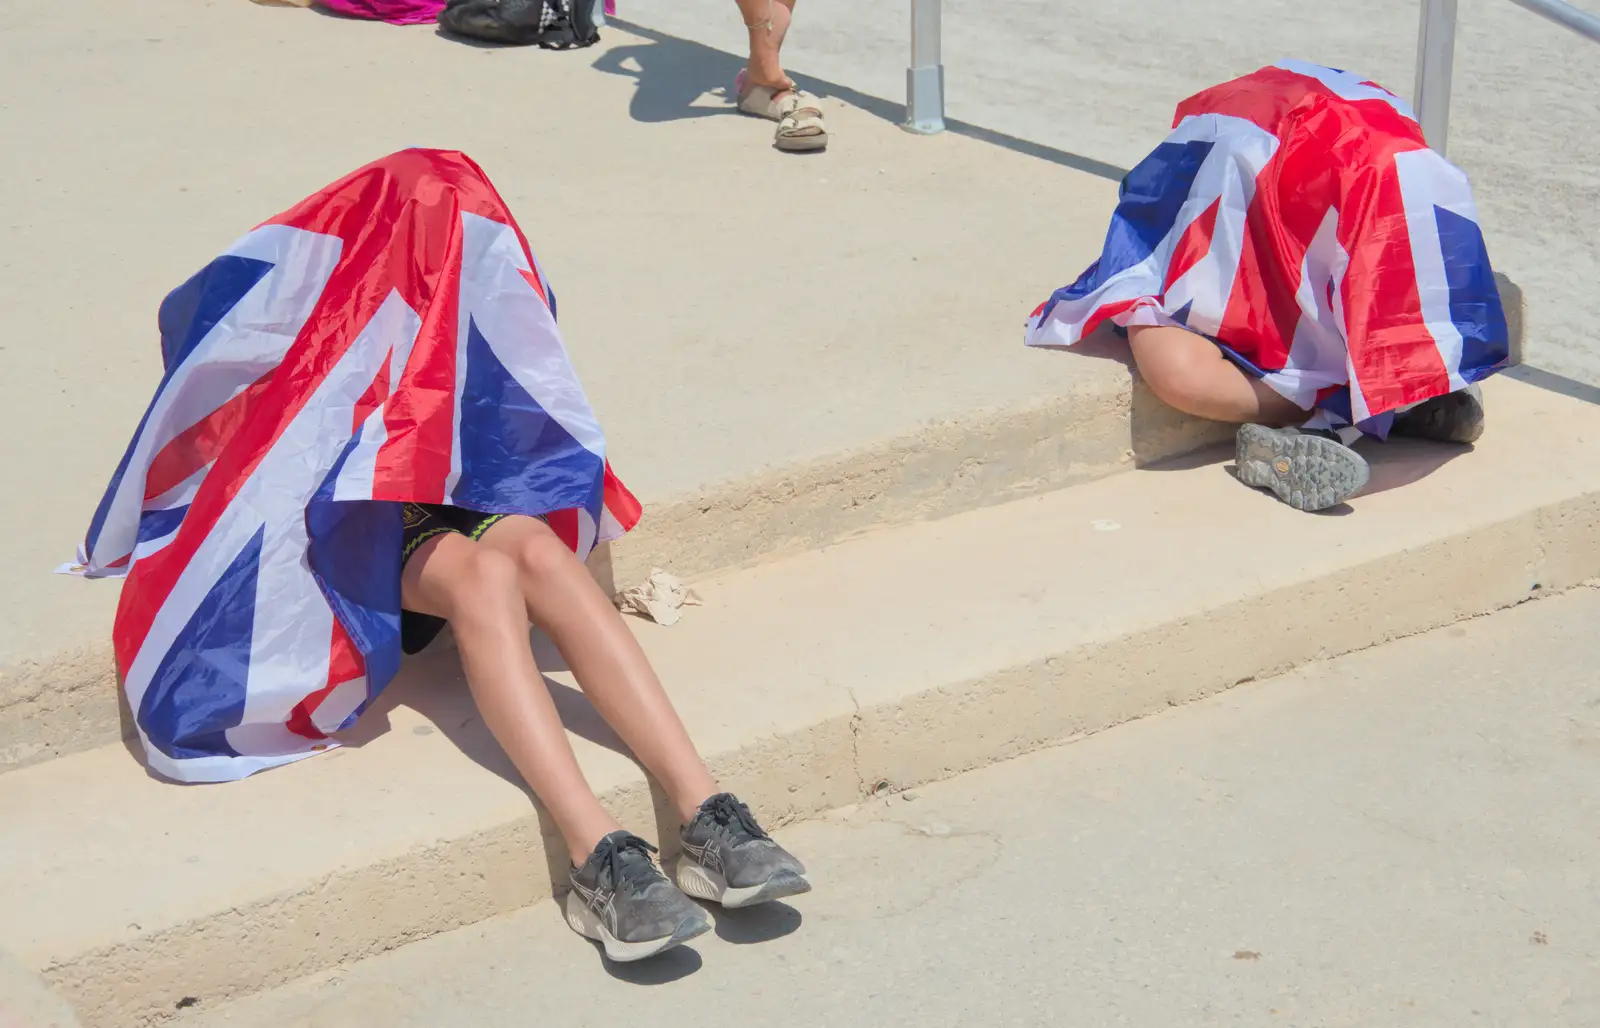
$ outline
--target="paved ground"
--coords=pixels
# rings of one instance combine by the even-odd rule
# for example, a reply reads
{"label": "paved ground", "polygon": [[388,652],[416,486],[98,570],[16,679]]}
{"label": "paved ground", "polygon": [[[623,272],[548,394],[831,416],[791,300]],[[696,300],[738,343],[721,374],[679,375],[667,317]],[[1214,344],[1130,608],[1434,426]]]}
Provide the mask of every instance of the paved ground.
{"label": "paved ground", "polygon": [[[48,574],[71,555],[160,375],[154,315],[161,298],[246,230],[334,178],[395,149],[423,144],[466,150],[491,174],[554,280],[565,338],[602,423],[617,470],[656,515],[664,502],[912,432],[975,409],[1017,410],[1064,395],[1074,377],[1127,380],[1121,371],[1022,350],[1025,315],[1059,283],[1049,261],[1088,262],[1115,198],[1112,183],[967,139],[916,140],[862,109],[830,102],[830,117],[851,146],[818,158],[789,160],[771,148],[771,125],[739,115],[708,90],[734,76],[735,57],[609,31],[602,47],[569,53],[472,47],[440,38],[427,26],[403,29],[237,0],[149,0],[106,7],[88,21],[35,19],[0,37],[0,305],[0,437],[11,441],[0,466],[17,486],[1,496],[0,666],[107,638],[116,589]],[[641,59],[652,70],[645,93],[696,117],[647,125],[629,118]],[[1004,249],[976,262],[962,242]],[[1058,212],[1047,224],[1035,212],[1048,201]]]}
{"label": "paved ground", "polygon": [[[1409,98],[1412,90],[1419,4],[1392,0],[1349,0],[1314,6],[1293,0],[1118,0],[943,0],[948,103],[951,117],[1077,156],[1079,164],[1126,167],[1138,161],[1165,133],[1176,101],[1203,87],[1288,56],[1361,71]],[[1555,372],[1600,385],[1600,290],[1600,167],[1592,157],[1600,143],[1600,106],[1592,87],[1600,68],[1600,47],[1503,0],[1461,0],[1449,155],[1472,176],[1493,261],[1525,288],[1535,311],[1529,360]],[[897,117],[903,103],[909,5],[906,1],[804,0],[785,52],[793,73],[815,77],[810,86]],[[725,50],[738,51],[745,35],[727,0],[622,0],[620,14],[639,24]],[[648,121],[679,116],[670,100],[639,94],[635,116]],[[1600,11],[1595,0],[1578,0],[1578,6]],[[1062,266],[1064,280],[1082,269]]]}
{"label": "paved ground", "polygon": [[6,952],[0,950],[0,1028],[78,1028],[79,1023],[66,1003],[50,992],[36,974]]}
{"label": "paved ground", "polygon": [[1592,629],[1600,615],[1600,591],[1583,590],[1335,660],[910,794],[840,812],[781,834],[810,861],[819,890],[787,907],[718,917],[718,931],[690,950],[633,967],[609,966],[564,927],[551,903],[416,944],[325,977],[211,1012],[201,1003],[184,1028],[339,1028],[470,1024],[484,1028],[678,1021],[711,1027],[753,1024],[1264,1026],[1592,1026],[1600,1023],[1600,922],[1595,901],[1600,853],[1600,681]]}
{"label": "paved ground", "polygon": [[[1362,69],[1404,91],[1411,78],[1415,5],[1359,0],[1313,14],[1287,1],[1196,0],[1177,9],[1152,0],[1097,5],[1089,0],[946,0],[951,114],[1012,138],[984,139],[1102,177],[1087,180],[1038,161],[991,162],[947,140],[890,140],[878,129],[901,113],[907,4],[806,0],[793,38],[791,67],[833,97],[834,151],[793,161],[768,149],[769,127],[734,115],[715,93],[732,79],[744,34],[727,0],[624,0],[643,36],[611,31],[601,49],[568,54],[463,47],[420,27],[401,29],[228,0],[157,0],[106,7],[87,22],[36,20],[0,36],[0,133],[14,157],[0,165],[0,304],[6,311],[0,429],[30,442],[7,452],[3,468],[20,487],[0,501],[0,563],[18,572],[0,602],[0,666],[104,638],[115,589],[52,580],[44,573],[70,554],[157,376],[152,314],[160,297],[244,229],[340,172],[387,150],[416,143],[465,147],[484,162],[551,260],[577,362],[633,485],[651,501],[707,480],[739,476],[940,418],[955,406],[1009,405],[1055,388],[1020,352],[1015,326],[1037,300],[1078,272],[1094,249],[1113,179],[1161,136],[1175,100],[1201,86],[1288,54]],[[1495,260],[1525,286],[1534,309],[1530,359],[1553,371],[1600,383],[1600,354],[1587,327],[1600,319],[1600,193],[1593,155],[1600,116],[1591,88],[1600,50],[1502,0],[1463,3],[1453,154],[1474,174]],[[805,432],[779,431],[771,397],[789,391],[816,405]]]}

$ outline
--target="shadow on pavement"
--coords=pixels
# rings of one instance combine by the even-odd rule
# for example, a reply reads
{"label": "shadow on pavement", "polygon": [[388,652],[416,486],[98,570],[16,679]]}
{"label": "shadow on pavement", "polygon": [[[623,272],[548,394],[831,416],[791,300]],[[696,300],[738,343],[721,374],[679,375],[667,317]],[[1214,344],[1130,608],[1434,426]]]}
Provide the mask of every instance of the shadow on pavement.
{"label": "shadow on pavement", "polygon": [[[743,116],[732,104],[732,82],[745,62],[738,56],[693,42],[612,20],[631,34],[645,37],[650,43],[617,46],[601,53],[591,66],[604,73],[634,78],[638,82],[629,109],[630,118],[643,123],[659,123],[727,115]],[[725,107],[696,106],[697,101],[709,93],[720,93],[728,101]]]}
{"label": "shadow on pavement", "polygon": [[[406,659],[403,669],[350,730],[338,735],[343,746],[360,747],[391,731],[390,712],[401,705],[420,713],[434,728],[421,724],[411,729],[420,733],[436,729],[473,762],[523,791],[536,813],[549,876],[550,896],[560,898],[568,889],[567,847],[557,827],[483,722],[466,684],[454,646],[435,642],[426,652]],[[580,691],[545,676],[544,681],[565,727],[572,733],[639,763],[636,758]],[[555,672],[568,670],[554,648],[540,633],[535,632],[531,641],[540,669]],[[658,822],[663,808],[671,811],[663,796],[656,795]]]}
{"label": "shadow on pavement", "polygon": [[[614,18],[610,22],[630,34],[645,38],[649,43],[615,47],[601,54],[593,65],[597,70],[636,79],[638,84],[629,112],[636,121],[656,123],[738,113],[732,105],[732,82],[746,61],[744,57]],[[948,132],[1114,181],[1121,181],[1128,169],[957,120],[946,119]],[[904,104],[874,96],[843,85],[791,71],[792,78],[806,91],[840,100],[896,125],[904,121]],[[697,100],[709,93],[721,94],[729,105],[723,108],[697,106]]]}
{"label": "shadow on pavement", "polygon": [[[435,725],[477,763],[522,788],[523,782],[481,719],[466,683],[455,647],[444,641],[449,638],[448,630],[423,653],[407,658],[397,676],[350,730],[339,735],[342,744],[359,747],[386,733],[390,729],[388,713],[398,706],[410,707]],[[536,630],[530,633],[531,649],[565,728],[582,738],[634,761],[633,754],[580,691],[547,676],[569,670],[552,643]]]}
{"label": "shadow on pavement", "polygon": [[633,985],[658,986],[680,980],[700,970],[704,962],[698,952],[688,945],[681,945],[664,953],[637,962],[617,963],[604,956],[603,949],[599,943],[593,943],[598,953],[604,970],[613,978]]}
{"label": "shadow on pavement", "polygon": [[1544,390],[1591,404],[1600,405],[1600,388],[1565,376],[1528,365],[1519,365],[1501,373],[1507,377]]}
{"label": "shadow on pavement", "polygon": [[804,920],[799,910],[780,902],[769,902],[756,906],[739,909],[726,909],[716,904],[703,904],[704,908],[715,923],[715,933],[722,941],[735,945],[746,945],[766,943],[789,935],[798,930]]}

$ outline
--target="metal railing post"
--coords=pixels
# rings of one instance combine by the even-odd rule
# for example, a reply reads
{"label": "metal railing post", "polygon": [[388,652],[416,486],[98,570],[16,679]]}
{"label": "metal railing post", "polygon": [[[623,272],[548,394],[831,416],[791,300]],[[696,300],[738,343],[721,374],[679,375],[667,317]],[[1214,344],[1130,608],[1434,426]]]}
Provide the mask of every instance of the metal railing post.
{"label": "metal railing post", "polygon": [[1431,148],[1441,154],[1445,153],[1447,143],[1454,47],[1457,13],[1457,0],[1422,0],[1416,68],[1414,107],[1425,138]]}
{"label": "metal railing post", "polygon": [[944,71],[942,63],[941,18],[941,0],[911,0],[911,46],[910,65],[907,71],[907,113],[904,129],[925,135],[944,131]]}

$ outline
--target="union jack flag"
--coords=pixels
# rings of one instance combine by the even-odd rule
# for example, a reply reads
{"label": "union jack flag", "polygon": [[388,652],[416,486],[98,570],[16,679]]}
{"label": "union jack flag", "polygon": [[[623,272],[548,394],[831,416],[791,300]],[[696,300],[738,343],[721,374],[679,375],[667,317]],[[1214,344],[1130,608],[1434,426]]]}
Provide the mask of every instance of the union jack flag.
{"label": "union jack flag", "polygon": [[602,434],[556,330],[556,298],[517,225],[480,168],[460,153],[416,149],[397,153],[354,172],[249,233],[164,300],[158,313],[165,374],[96,512],[78,561],[88,577],[126,576],[113,631],[116,656],[152,771],[189,782],[231,780],[326,749],[392,678],[398,666],[402,502],[452,504],[487,513],[542,515],[580,557],[637,523],[640,506],[609,470]]}
{"label": "union jack flag", "polygon": [[1395,410],[1463,388],[1505,366],[1509,351],[1506,323],[1466,175],[1427,146],[1409,106],[1391,92],[1354,74],[1300,62],[1284,62],[1201,92],[1178,106],[1171,135],[1126,176],[1101,255],[1072,285],[1056,291],[1030,318],[1025,342],[1038,346],[1073,346],[1102,326],[1179,325],[1211,337],[1235,363],[1308,411],[1316,408],[1325,428],[1351,425],[1383,436]]}

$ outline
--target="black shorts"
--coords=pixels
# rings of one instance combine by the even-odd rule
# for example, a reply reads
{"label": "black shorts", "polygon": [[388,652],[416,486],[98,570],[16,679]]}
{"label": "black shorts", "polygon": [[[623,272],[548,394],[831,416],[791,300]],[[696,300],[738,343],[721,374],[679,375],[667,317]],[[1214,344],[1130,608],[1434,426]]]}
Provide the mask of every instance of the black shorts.
{"label": "black shorts", "polygon": [[[453,532],[477,541],[487,529],[508,516],[501,514],[485,514],[455,506],[407,503],[402,505],[404,524],[401,560],[402,568],[421,544],[433,537]],[[413,654],[422,650],[434,639],[446,623],[445,619],[401,609],[401,642],[403,653]]]}

